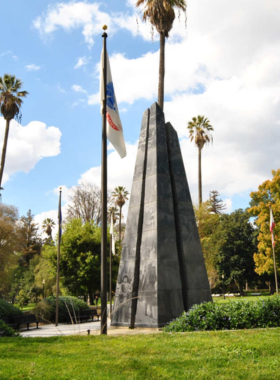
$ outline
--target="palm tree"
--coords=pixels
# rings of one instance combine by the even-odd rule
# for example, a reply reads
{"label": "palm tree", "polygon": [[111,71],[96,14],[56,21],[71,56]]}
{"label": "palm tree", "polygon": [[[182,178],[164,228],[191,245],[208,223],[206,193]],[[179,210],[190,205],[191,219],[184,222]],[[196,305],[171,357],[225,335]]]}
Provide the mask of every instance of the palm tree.
{"label": "palm tree", "polygon": [[111,223],[111,216],[113,213],[113,221],[114,225],[116,222],[119,218],[119,216],[117,214],[117,208],[113,206],[114,207],[110,207],[108,210],[107,218],[109,223]]}
{"label": "palm tree", "polygon": [[52,239],[52,230],[55,226],[55,223],[53,219],[47,218],[43,221],[42,226],[43,230],[48,236],[48,237]]}
{"label": "palm tree", "polygon": [[115,198],[115,202],[116,204],[119,208],[119,240],[121,240],[121,215],[122,208],[128,199],[129,192],[127,191],[126,191],[125,187],[121,186],[119,186],[115,188],[112,194],[112,197]]}
{"label": "palm tree", "polygon": [[4,169],[6,154],[7,145],[9,132],[10,121],[15,118],[20,121],[21,119],[20,109],[22,104],[22,98],[26,97],[28,93],[27,91],[21,91],[22,84],[21,80],[12,75],[4,74],[3,78],[0,76],[0,110],[3,116],[6,121],[6,125],[4,141],[2,151],[1,163],[0,172],[0,187],[1,189],[2,180]]}
{"label": "palm tree", "polygon": [[164,87],[165,65],[165,40],[169,35],[169,33],[172,28],[175,17],[175,13],[174,9],[186,11],[186,0],[137,0],[136,7],[144,5],[143,14],[142,18],[146,22],[148,19],[156,29],[160,35],[160,51],[159,74],[158,97],[158,103],[162,110],[164,106]]}
{"label": "palm tree", "polygon": [[193,141],[198,148],[198,176],[199,206],[202,202],[202,184],[201,161],[201,152],[205,144],[213,142],[213,138],[210,132],[214,130],[210,123],[208,119],[203,116],[199,115],[197,118],[193,116],[192,121],[188,122],[189,136],[191,141]]}

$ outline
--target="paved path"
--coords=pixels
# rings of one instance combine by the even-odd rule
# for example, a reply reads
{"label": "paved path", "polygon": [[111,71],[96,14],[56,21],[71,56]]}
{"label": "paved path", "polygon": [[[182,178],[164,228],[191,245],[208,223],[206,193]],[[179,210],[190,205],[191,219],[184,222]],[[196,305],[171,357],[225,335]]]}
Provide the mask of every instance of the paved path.
{"label": "paved path", "polygon": [[[90,322],[79,324],[72,325],[70,324],[60,324],[56,327],[54,324],[46,325],[39,326],[39,330],[33,327],[29,330],[25,330],[21,331],[22,337],[51,337],[56,336],[79,335],[87,335],[89,329],[91,335],[100,335],[100,321],[96,322]],[[160,329],[148,328],[137,328],[133,330],[126,328],[122,328],[110,327],[110,322],[108,318],[108,335],[116,336],[121,335],[151,334],[160,332]]]}

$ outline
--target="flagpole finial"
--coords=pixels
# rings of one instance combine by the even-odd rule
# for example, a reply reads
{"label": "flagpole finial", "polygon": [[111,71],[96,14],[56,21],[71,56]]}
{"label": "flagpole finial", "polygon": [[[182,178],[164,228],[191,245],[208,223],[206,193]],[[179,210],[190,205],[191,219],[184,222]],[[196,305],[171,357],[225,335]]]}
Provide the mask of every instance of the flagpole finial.
{"label": "flagpole finial", "polygon": [[103,25],[102,29],[105,31],[108,29],[107,25]]}

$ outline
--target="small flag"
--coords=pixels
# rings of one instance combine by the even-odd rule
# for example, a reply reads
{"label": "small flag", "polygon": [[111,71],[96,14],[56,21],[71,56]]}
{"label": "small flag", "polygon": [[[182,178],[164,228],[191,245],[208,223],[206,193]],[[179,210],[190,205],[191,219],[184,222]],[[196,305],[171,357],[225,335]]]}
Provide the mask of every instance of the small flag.
{"label": "small flag", "polygon": [[111,220],[110,233],[112,236],[112,252],[114,256],[115,254],[115,245],[114,230],[114,215],[112,212],[111,216]]}
{"label": "small flag", "polygon": [[[119,114],[118,107],[115,94],[113,82],[111,73],[109,59],[106,51],[107,65],[107,76],[106,80],[107,98],[106,114],[107,124],[107,137],[121,157],[123,159],[126,155],[126,148],[123,134],[123,130],[122,125]],[[104,70],[104,55],[102,49],[101,58],[101,80],[100,84],[101,102],[101,111],[102,113],[103,102],[105,98],[104,89],[104,79],[103,74]]]}
{"label": "small flag", "polygon": [[275,227],[274,217],[273,216],[272,209],[270,206],[270,229],[272,242],[273,248],[275,245],[274,236],[273,231]]}

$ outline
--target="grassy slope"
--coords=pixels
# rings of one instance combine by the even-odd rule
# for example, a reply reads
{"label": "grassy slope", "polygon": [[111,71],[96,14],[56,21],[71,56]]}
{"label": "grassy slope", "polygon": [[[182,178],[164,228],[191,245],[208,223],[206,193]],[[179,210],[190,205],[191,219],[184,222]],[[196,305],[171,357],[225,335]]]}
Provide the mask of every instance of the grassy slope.
{"label": "grassy slope", "polygon": [[0,380],[25,379],[70,379],[126,380],[135,379],[170,379],[174,380],[183,379],[238,379],[271,380],[280,378],[280,342],[279,338],[280,329],[249,330],[228,332],[208,332],[147,335],[113,337],[101,336],[95,336],[43,338],[0,338]]}

